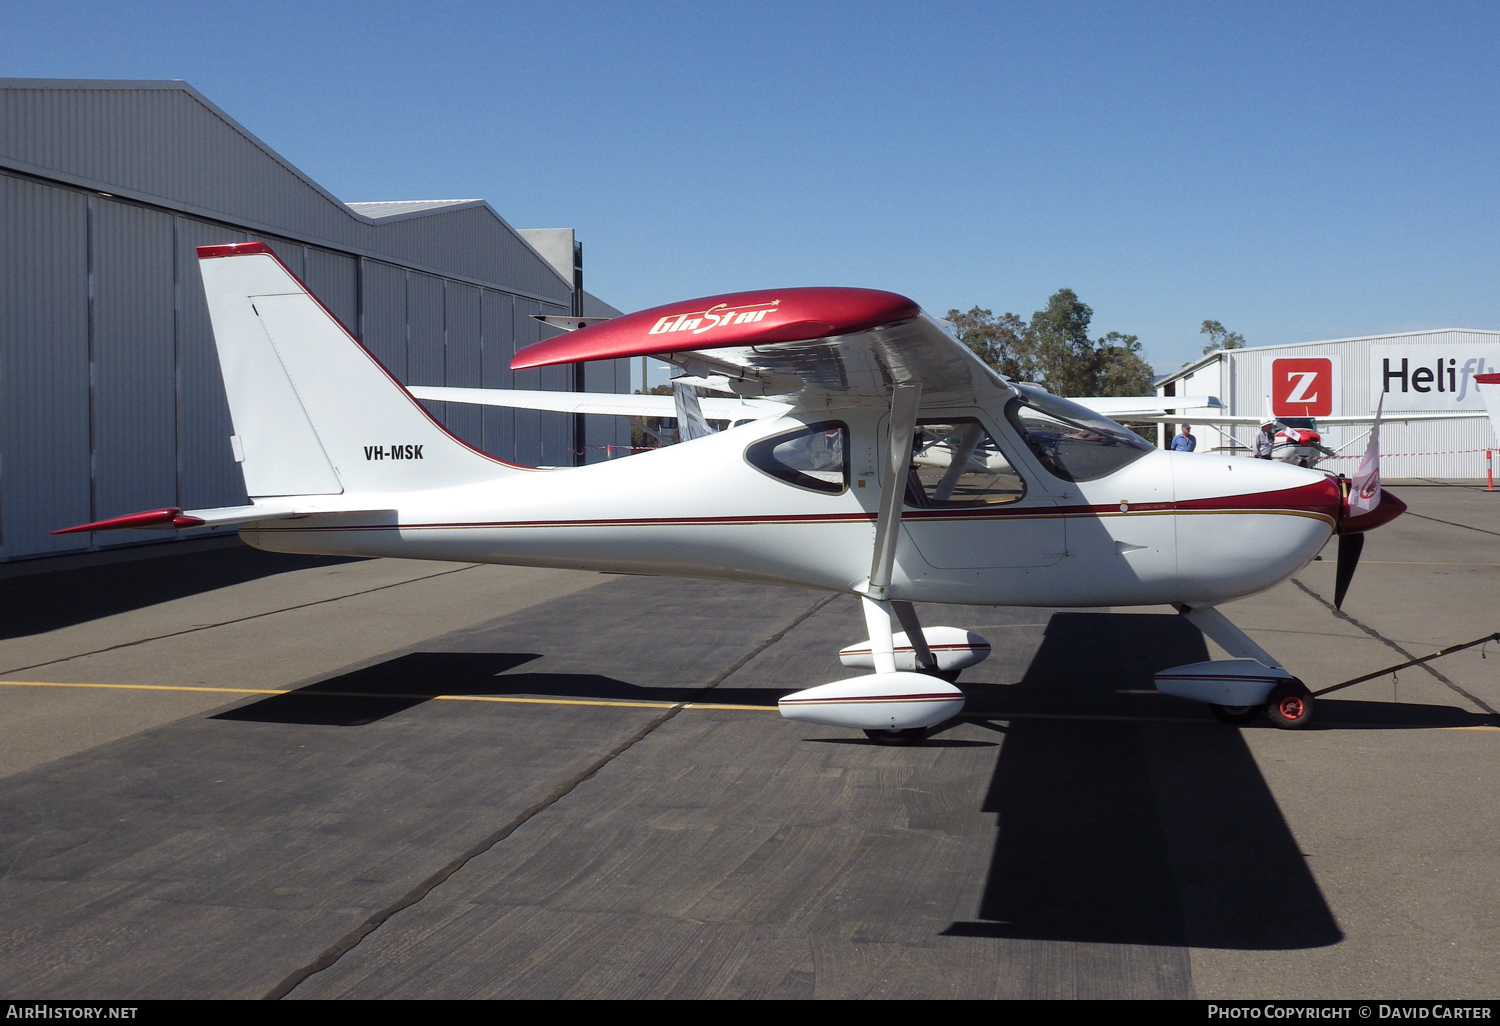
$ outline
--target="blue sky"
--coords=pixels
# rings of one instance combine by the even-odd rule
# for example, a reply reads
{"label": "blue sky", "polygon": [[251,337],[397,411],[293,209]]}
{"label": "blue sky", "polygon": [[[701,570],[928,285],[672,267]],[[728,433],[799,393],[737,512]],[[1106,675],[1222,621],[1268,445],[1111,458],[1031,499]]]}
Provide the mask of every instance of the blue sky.
{"label": "blue sky", "polygon": [[783,285],[838,284],[894,289],[936,312],[975,305],[1030,315],[1057,287],[1070,286],[1095,309],[1095,330],[1138,333],[1157,368],[1172,368],[1201,350],[1200,321],[1214,317],[1258,345],[1438,326],[1500,328],[1498,5],[1455,3],[637,3],[3,4],[0,74],[14,77],[184,78],[335,195],[347,200],[484,197],[516,227],[577,227],[585,246],[589,290],[627,310],[718,292]]}

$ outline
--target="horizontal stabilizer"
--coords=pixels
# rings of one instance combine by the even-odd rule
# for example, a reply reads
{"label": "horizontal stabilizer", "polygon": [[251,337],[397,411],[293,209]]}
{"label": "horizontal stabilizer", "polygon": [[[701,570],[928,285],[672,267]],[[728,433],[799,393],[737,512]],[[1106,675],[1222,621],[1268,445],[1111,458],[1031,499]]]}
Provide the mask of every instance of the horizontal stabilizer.
{"label": "horizontal stabilizer", "polygon": [[251,505],[245,506],[190,510],[172,507],[130,514],[52,531],[54,535],[126,529],[180,529],[204,526],[217,526],[291,517],[298,515],[293,508]]}

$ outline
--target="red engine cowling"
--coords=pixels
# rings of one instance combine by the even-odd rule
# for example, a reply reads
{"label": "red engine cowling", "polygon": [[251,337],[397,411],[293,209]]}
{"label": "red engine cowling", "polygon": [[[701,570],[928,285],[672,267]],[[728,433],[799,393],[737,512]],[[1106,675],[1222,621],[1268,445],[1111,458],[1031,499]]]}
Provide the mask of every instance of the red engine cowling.
{"label": "red engine cowling", "polygon": [[1359,534],[1372,530],[1392,521],[1407,510],[1407,505],[1390,491],[1382,488],[1380,501],[1374,509],[1358,514],[1351,514],[1349,506],[1350,482],[1348,478],[1338,478],[1342,497],[1340,518],[1336,533],[1343,535]]}

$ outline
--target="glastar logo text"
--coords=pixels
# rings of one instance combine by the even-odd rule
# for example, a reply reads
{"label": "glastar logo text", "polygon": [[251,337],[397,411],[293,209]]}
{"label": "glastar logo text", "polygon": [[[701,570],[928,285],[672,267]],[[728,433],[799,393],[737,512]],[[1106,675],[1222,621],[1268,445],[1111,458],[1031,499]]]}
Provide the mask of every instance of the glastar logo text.
{"label": "glastar logo text", "polygon": [[705,311],[666,316],[659,319],[648,333],[653,335],[684,331],[700,334],[713,328],[729,325],[757,323],[779,306],[779,299],[768,303],[731,307],[726,304],[719,304]]}

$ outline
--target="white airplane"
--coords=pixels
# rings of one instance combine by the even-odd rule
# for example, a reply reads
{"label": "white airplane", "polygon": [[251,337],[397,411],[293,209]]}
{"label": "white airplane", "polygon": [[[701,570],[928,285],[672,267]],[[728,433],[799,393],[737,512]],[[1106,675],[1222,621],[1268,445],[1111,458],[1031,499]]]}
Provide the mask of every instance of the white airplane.
{"label": "white airplane", "polygon": [[[873,672],[791,693],[779,701],[787,719],[862,729],[878,740],[904,742],[959,713],[965,698],[949,677],[987,657],[990,645],[972,631],[919,624],[913,603],[1084,607],[1171,604],[1234,658],[1163,669],[1155,678],[1161,691],[1209,703],[1222,720],[1246,722],[1264,708],[1278,727],[1304,727],[1314,706],[1306,686],[1214,608],[1276,584],[1312,560],[1332,534],[1340,534],[1339,579],[1347,587],[1364,533],[1398,516],[1406,507],[1368,475],[1352,499],[1333,476],[1280,463],[1167,452],[1080,404],[999,377],[909,300],[888,292],[843,288],[764,290],[672,304],[581,328],[519,351],[515,369],[652,354],[696,376],[722,378],[755,414],[736,427],[622,460],[549,470],[512,465],[470,447],[446,432],[416,400],[426,390],[403,388],[261,243],[237,243],[198,250],[249,506],[217,509],[164,508],[67,528],[68,532],[237,523],[247,543],[271,551],[501,563],[706,578],[826,589],[860,596],[869,636],[839,653],[845,665]],[[769,416],[755,400],[766,395],[793,397]],[[589,396],[606,405],[628,397]]]}

